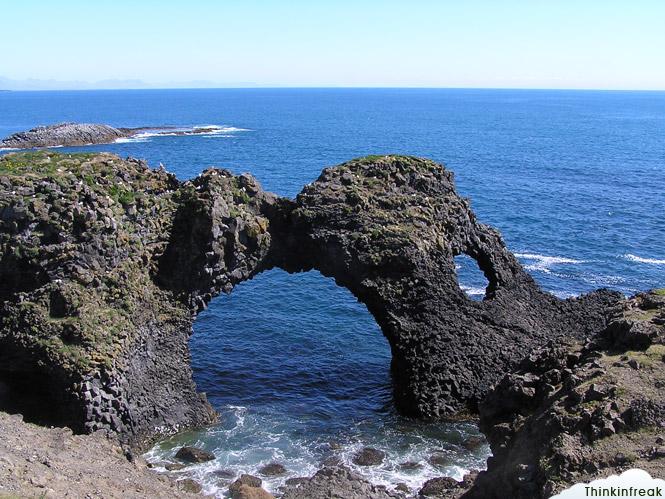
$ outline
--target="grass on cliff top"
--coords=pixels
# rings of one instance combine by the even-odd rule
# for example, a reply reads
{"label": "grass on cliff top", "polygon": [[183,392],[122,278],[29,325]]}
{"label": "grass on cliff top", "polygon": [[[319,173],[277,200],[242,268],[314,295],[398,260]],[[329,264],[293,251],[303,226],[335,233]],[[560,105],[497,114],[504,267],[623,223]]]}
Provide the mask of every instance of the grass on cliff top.
{"label": "grass on cliff top", "polygon": [[413,156],[394,154],[388,154],[384,155],[369,155],[362,157],[356,158],[350,161],[350,163],[375,163],[379,162],[400,160],[406,162],[431,162],[431,160],[426,160],[426,159]]}
{"label": "grass on cliff top", "polygon": [[665,296],[665,288],[659,288],[661,289],[656,289],[652,290],[652,293],[659,296]]}
{"label": "grass on cliff top", "polygon": [[100,154],[101,153],[78,153],[66,154],[45,150],[35,151],[11,153],[0,157],[0,175],[22,176],[25,175],[46,176],[51,177],[80,169],[82,164]]}

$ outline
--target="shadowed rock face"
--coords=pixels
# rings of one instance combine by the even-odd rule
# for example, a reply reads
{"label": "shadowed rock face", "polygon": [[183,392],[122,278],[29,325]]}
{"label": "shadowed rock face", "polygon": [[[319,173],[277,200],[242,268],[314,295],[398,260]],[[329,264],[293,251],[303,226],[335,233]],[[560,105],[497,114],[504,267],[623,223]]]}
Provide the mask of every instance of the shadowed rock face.
{"label": "shadowed rock face", "polygon": [[586,342],[571,340],[532,351],[513,372],[506,374],[480,403],[480,426],[490,442],[493,456],[488,461],[488,470],[480,473],[465,497],[469,499],[500,499],[507,497],[519,499],[549,498],[574,483],[589,482],[634,468],[645,470],[655,477],[662,476],[665,471],[665,448],[662,433],[665,422],[665,395],[662,389],[665,383],[665,290],[641,293],[625,301],[615,310],[607,328]]}
{"label": "shadowed rock face", "polygon": [[[150,170],[144,163],[108,155],[11,154],[0,160],[0,276],[5,284],[0,292],[0,382],[37,372],[36,385],[46,384],[65,410],[58,421],[82,431],[108,429],[118,433],[124,441],[139,447],[160,434],[214,421],[214,412],[192,383],[187,342],[194,316],[215,294],[230,292],[235,284],[274,266],[293,272],[317,269],[347,288],[369,307],[392,347],[396,405],[403,414],[435,418],[476,406],[478,401],[502,375],[510,370],[529,350],[563,337],[579,338],[604,327],[607,308],[619,298],[615,293],[597,292],[579,299],[563,301],[541,292],[504,245],[497,231],[477,222],[466,201],[455,193],[451,173],[431,161],[406,157],[369,157],[327,169],[293,201],[264,192],[253,177],[210,168],[193,181],[179,182],[166,172]],[[476,260],[490,282],[483,302],[470,301],[458,285],[453,258],[463,252]]]}

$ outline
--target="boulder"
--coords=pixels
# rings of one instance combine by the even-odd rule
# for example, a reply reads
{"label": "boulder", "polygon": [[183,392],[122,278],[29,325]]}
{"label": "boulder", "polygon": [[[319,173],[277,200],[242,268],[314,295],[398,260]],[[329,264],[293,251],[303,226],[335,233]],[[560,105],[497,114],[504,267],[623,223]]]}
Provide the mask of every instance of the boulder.
{"label": "boulder", "polygon": [[271,463],[261,467],[258,471],[258,473],[264,476],[277,476],[286,474],[287,470],[284,466],[278,463]]}
{"label": "boulder", "polygon": [[419,496],[424,497],[443,497],[452,490],[456,489],[460,483],[450,477],[438,477],[427,480],[419,492]]}
{"label": "boulder", "polygon": [[179,449],[175,455],[176,458],[186,462],[193,463],[198,463],[210,461],[215,459],[215,455],[212,453],[203,449],[198,448],[196,447],[186,446]]}
{"label": "boulder", "polygon": [[356,453],[353,457],[352,462],[357,465],[362,466],[374,466],[382,464],[382,463],[385,458],[385,452],[374,448],[369,447],[365,447]]}

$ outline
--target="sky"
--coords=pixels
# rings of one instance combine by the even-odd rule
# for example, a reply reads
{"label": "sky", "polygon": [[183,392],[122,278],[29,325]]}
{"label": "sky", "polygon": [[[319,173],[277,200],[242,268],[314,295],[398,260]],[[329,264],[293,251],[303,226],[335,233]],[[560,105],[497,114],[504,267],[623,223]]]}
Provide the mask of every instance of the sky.
{"label": "sky", "polygon": [[299,0],[85,0],[0,0],[0,89],[71,88],[206,87],[284,86],[293,87],[424,87],[665,89],[665,0],[639,0]]}

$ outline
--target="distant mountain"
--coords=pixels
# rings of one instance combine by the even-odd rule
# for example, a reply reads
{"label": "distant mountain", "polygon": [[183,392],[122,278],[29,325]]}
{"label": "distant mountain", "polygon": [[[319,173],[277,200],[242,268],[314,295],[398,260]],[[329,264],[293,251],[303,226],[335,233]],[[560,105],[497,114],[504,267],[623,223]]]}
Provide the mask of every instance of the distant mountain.
{"label": "distant mountain", "polygon": [[148,83],[139,79],[108,79],[92,82],[76,80],[68,81],[49,79],[33,79],[15,80],[0,76],[0,91],[23,90],[91,90],[114,89],[147,89],[170,88],[204,88],[237,87],[256,87],[261,85],[251,82],[229,82],[223,83],[204,80],[152,83]]}

